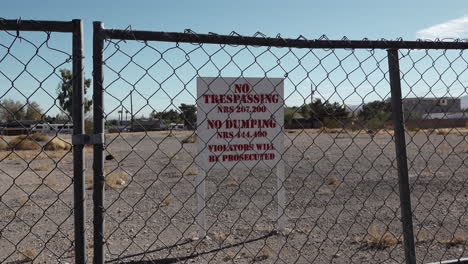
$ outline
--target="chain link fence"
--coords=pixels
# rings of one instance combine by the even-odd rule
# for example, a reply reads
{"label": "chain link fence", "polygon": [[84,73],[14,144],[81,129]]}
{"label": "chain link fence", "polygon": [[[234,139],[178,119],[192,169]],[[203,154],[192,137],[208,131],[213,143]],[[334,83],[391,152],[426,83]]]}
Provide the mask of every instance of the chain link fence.
{"label": "chain link fence", "polygon": [[[93,100],[86,99],[85,89],[91,86],[91,80],[83,79],[81,22],[29,21],[0,19],[0,262],[5,263],[85,263],[87,257],[97,263],[427,263],[466,257],[467,224],[466,185],[468,146],[467,41],[361,41],[296,38],[268,37],[258,32],[254,36],[201,34],[188,30],[182,33],[103,29],[99,22],[94,25],[94,43]],[[250,117],[232,126],[252,125],[259,111],[280,127],[269,143],[282,138],[282,146],[265,144],[263,149],[248,147],[259,142],[244,127],[236,130],[246,141],[246,149],[237,149],[228,133],[218,145],[203,129],[215,112],[223,112],[233,121],[237,109]],[[230,109],[217,89],[247,83],[253,98],[271,99],[273,94],[280,94],[280,108],[272,110],[266,101],[230,103]],[[215,152],[218,157],[277,155],[273,161],[257,160],[251,168],[247,160],[235,160],[232,165],[206,166],[201,160],[203,151]],[[93,175],[84,173],[85,153],[93,153]],[[85,225],[93,223],[94,241],[86,246]],[[85,188],[89,196],[88,207],[94,210],[93,218],[85,216]],[[267,82],[273,90],[262,94],[258,91]],[[214,108],[207,110],[202,100],[212,100]]]}
{"label": "chain link fence", "polygon": [[[0,263],[60,263],[71,262],[83,246],[80,236],[84,231],[77,232],[78,236],[74,236],[74,225],[80,231],[80,221],[73,222],[73,217],[82,216],[82,209],[75,207],[74,202],[84,201],[73,197],[73,169],[81,169],[78,156],[72,157],[71,133],[75,132],[71,114],[72,85],[78,92],[81,87],[79,84],[81,73],[81,52],[77,52],[81,47],[81,21],[77,20],[68,22],[46,21],[8,20],[0,18],[0,253]],[[73,43],[74,51],[70,48],[72,40],[74,36]],[[75,173],[75,183],[80,178]],[[79,113],[75,113],[75,117],[82,118]]]}
{"label": "chain link fence", "polygon": [[[334,41],[325,38],[308,40],[303,37],[297,39],[269,38],[260,33],[248,38],[234,32],[228,36],[214,34],[178,33],[103,29],[99,23],[95,25],[95,71],[99,70],[95,83],[100,85],[95,92],[103,91],[103,120],[107,129],[104,166],[105,194],[99,193],[105,227],[94,234],[103,242],[107,261],[115,263],[367,263],[415,263],[423,263],[466,257],[466,220],[467,130],[466,126],[467,72],[466,42],[350,41],[346,39]],[[286,179],[279,185],[275,168],[207,167],[199,163],[200,152],[210,147],[195,126],[206,120],[196,120],[195,112],[206,111],[198,105],[203,94],[197,94],[197,78],[213,77],[231,87],[238,80],[282,78],[284,86],[284,123],[281,134],[284,139],[284,151],[280,153]],[[206,238],[200,239],[200,213],[204,213]],[[202,185],[206,192],[200,212],[200,198],[196,191]],[[276,199],[282,186],[286,191],[285,205]],[[392,102],[400,109],[401,117],[392,118]],[[278,206],[286,225],[278,231]],[[393,76],[399,83],[391,83],[390,55],[394,57]],[[232,154],[233,150],[223,150],[219,155]],[[209,94],[216,85],[208,83]],[[407,216],[401,217],[402,203]],[[207,175],[202,184],[200,174]],[[399,125],[405,120],[406,130]]]}

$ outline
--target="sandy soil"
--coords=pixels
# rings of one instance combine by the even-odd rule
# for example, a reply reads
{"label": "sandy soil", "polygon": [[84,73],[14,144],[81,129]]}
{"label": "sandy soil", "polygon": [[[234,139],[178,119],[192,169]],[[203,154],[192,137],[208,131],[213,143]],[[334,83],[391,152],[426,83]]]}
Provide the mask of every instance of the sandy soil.
{"label": "sandy soil", "polygon": [[[208,239],[197,240],[195,186],[197,167],[194,161],[197,144],[180,144],[192,132],[176,132],[170,137],[167,132],[123,134],[108,134],[106,151],[115,158],[105,162],[110,186],[106,190],[106,257],[113,263],[359,263],[404,263],[397,176],[394,145],[391,133],[382,132],[374,136],[358,132],[324,133],[317,130],[285,132],[285,152],[287,203],[286,209],[287,229],[279,234],[275,232],[276,211],[276,176],[274,170],[258,169],[211,170],[207,176],[207,217]],[[32,259],[34,263],[73,263],[73,214],[72,153],[65,151],[47,152],[36,157],[36,153],[19,153],[24,160],[8,151],[2,151],[0,157],[0,263],[22,263]],[[468,133],[463,131],[447,134],[428,131],[408,132],[407,138],[417,259],[419,264],[468,256],[465,244],[468,236],[467,188],[466,183],[468,172]],[[92,258],[92,153],[87,149],[87,193],[88,255]],[[61,136],[68,141],[70,136]]]}

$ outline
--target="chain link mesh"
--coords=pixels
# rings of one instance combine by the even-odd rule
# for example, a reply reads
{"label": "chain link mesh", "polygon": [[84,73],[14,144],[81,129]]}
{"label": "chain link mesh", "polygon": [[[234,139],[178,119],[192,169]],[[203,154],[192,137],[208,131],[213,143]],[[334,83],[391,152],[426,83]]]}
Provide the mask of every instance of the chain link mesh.
{"label": "chain link mesh", "polygon": [[[104,56],[106,138],[105,189],[105,230],[106,260],[115,263],[361,263],[366,262],[405,263],[394,139],[391,117],[387,52],[379,49],[317,49],[221,44],[107,40]],[[72,56],[63,33],[0,31],[0,114],[2,135],[0,142],[0,263],[36,262],[47,263],[73,261],[72,157],[70,139],[63,126],[72,125],[71,116],[61,105],[54,89],[62,82],[61,69],[71,69]],[[467,78],[467,56],[464,50],[423,50],[401,49],[399,53],[410,182],[417,261],[421,263],[466,257],[466,182],[468,146],[466,122]],[[203,171],[197,161],[199,153],[192,109],[197,99],[196,78],[207,77],[284,78],[284,154],[286,202],[283,216],[286,220],[286,229],[280,233],[276,230],[278,195],[276,172],[270,169],[206,169],[206,220],[207,238],[198,240],[196,201],[196,176]],[[58,131],[44,135],[34,132],[44,121],[62,124]],[[92,175],[88,173],[85,178],[89,195],[92,191]],[[264,34],[256,33],[255,37],[264,38]],[[192,30],[185,33],[197,36]]]}
{"label": "chain link mesh", "polygon": [[[58,103],[56,89],[62,79],[60,69],[71,69],[72,57],[70,47],[71,35],[55,33],[47,31],[32,32],[1,30],[7,21],[0,18],[0,234],[0,263],[62,263],[66,260],[71,262],[73,258],[73,208],[72,175],[73,168],[70,138],[65,132],[72,133],[66,127],[73,128],[71,117]],[[57,130],[44,133],[47,123],[51,124],[60,120],[61,126],[52,125]],[[47,24],[36,22],[37,28],[46,28]],[[16,22],[21,25],[21,19]]]}
{"label": "chain link mesh", "polygon": [[[105,235],[106,251],[111,262],[138,263],[180,262],[185,263],[361,263],[365,262],[404,263],[397,170],[391,113],[387,53],[378,49],[307,49],[260,46],[166,42],[109,39],[105,41],[104,60],[105,123],[112,133],[106,135],[106,231]],[[400,56],[403,102],[406,121],[406,132],[418,263],[466,257],[466,206],[467,144],[465,123],[457,119],[429,120],[427,114],[437,112],[445,119],[455,113],[463,115],[459,100],[463,99],[466,105],[468,75],[466,71],[467,57],[463,50],[402,50]],[[287,204],[283,211],[288,225],[284,232],[276,232],[277,182],[275,170],[265,169],[206,169],[206,199],[207,239],[197,240],[196,176],[201,170],[198,163],[197,134],[195,130],[179,130],[153,131],[163,128],[150,126],[159,122],[193,124],[193,119],[184,105],[196,105],[197,96],[196,77],[234,77],[284,78],[284,104],[285,116],[283,161],[285,165]],[[458,110],[446,107],[458,104]],[[174,110],[176,118],[166,114]],[[266,37],[258,32],[254,37]],[[185,33],[196,35],[192,30]]]}

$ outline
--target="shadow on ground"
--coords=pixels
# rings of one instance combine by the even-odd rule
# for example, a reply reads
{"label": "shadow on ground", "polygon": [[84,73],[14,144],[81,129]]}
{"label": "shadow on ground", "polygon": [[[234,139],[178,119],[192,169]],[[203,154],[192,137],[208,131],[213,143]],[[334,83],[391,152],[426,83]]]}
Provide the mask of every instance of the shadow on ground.
{"label": "shadow on ground", "polygon": [[141,253],[124,256],[111,260],[105,262],[108,263],[134,264],[170,264],[195,258],[205,255],[221,251],[227,249],[239,246],[258,241],[262,240],[277,234],[278,233],[274,231],[267,234],[257,238],[255,238],[237,243],[231,244],[221,247],[213,249],[207,251],[194,253],[186,256],[149,260],[138,260],[124,261],[122,260],[146,255],[160,251],[169,249],[188,244],[194,242],[193,240],[184,241],[180,243],[165,247],[162,247],[154,250],[148,251]]}

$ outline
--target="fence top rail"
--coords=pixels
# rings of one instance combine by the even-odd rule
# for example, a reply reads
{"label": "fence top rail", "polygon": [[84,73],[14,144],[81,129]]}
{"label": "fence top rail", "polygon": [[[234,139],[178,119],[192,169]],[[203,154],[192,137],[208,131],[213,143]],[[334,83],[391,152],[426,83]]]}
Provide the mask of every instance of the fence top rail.
{"label": "fence top rail", "polygon": [[36,31],[59,32],[74,32],[74,20],[70,21],[58,21],[36,20],[7,19],[0,18],[0,30],[6,30],[29,31]]}
{"label": "fence top rail", "polygon": [[242,36],[236,33],[230,35],[206,34],[201,34],[190,32],[181,33],[175,32],[148,31],[121,29],[102,29],[100,32],[105,39],[137,40],[144,41],[160,41],[171,42],[194,43],[220,44],[233,45],[244,45],[297,48],[350,49],[459,49],[461,50],[468,49],[468,39],[447,41],[438,40],[434,41],[420,40],[413,41],[393,40],[353,40],[343,39],[339,40],[317,39],[307,39],[301,36],[296,39],[276,37],[267,37],[257,33],[256,36]]}

